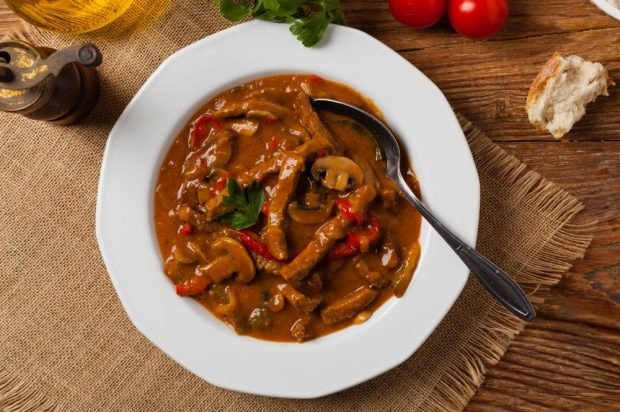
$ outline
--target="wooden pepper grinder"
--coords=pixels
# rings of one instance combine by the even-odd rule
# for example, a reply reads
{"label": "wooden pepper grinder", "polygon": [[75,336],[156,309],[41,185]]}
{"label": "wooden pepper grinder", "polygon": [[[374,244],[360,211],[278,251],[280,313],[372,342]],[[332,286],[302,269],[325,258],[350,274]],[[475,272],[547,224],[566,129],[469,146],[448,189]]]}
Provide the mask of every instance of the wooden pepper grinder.
{"label": "wooden pepper grinder", "polygon": [[37,47],[18,41],[0,42],[0,110],[7,112],[18,113],[32,119],[46,121],[64,125],[76,123],[86,117],[96,105],[99,95],[99,78],[95,68],[101,64],[102,56],[97,47],[91,44],[70,47],[57,51],[51,48]]}

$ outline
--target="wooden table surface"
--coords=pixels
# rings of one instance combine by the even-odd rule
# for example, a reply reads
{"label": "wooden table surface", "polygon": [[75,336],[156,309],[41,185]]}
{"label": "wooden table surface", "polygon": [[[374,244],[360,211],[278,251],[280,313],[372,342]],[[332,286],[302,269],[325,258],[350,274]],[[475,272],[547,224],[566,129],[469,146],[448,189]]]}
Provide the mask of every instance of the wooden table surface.
{"label": "wooden table surface", "polygon": [[[514,342],[499,364],[491,368],[484,383],[468,407],[469,411],[524,410],[620,410],[620,22],[606,16],[587,0],[511,0],[510,19],[504,31],[489,42],[472,42],[453,33],[447,22],[423,31],[406,28],[392,18],[386,0],[342,0],[349,24],[369,33],[399,52],[420,69],[442,89],[455,110],[463,114],[505,149],[582,201],[586,207],[577,220],[582,223],[593,222],[594,239],[584,259],[577,262],[538,310],[539,317]],[[604,64],[618,84],[609,97],[603,97],[590,107],[587,115],[565,139],[558,141],[547,135],[538,135],[528,121],[523,107],[529,86],[543,62],[556,50],[566,54],[577,54]],[[5,33],[20,22],[0,4],[0,33]]]}

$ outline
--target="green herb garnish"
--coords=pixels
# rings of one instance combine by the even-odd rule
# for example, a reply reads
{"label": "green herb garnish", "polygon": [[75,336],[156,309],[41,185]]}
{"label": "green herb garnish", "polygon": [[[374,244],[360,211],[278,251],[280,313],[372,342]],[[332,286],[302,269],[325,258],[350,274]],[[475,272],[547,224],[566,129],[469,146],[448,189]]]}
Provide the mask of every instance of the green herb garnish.
{"label": "green herb garnish", "polygon": [[254,182],[244,191],[236,181],[235,179],[229,178],[227,182],[227,189],[228,193],[223,199],[223,204],[234,209],[234,210],[216,218],[220,222],[229,225],[236,230],[248,228],[255,225],[258,221],[260,212],[265,199],[263,190],[257,182]]}
{"label": "green herb garnish", "polygon": [[323,37],[325,31],[330,23],[345,25],[346,21],[340,6],[340,0],[214,0],[219,6],[221,12],[226,19],[236,22],[250,16],[260,19],[283,23],[291,23],[290,31],[307,47],[311,47],[317,44]]}

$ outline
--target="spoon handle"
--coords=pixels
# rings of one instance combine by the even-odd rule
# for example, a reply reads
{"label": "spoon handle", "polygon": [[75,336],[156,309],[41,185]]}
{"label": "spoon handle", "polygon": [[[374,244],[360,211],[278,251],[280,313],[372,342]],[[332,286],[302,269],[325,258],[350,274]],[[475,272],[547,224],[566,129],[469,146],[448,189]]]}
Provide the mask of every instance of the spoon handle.
{"label": "spoon handle", "polygon": [[400,186],[403,190],[405,195],[414,205],[421,214],[451,247],[492,296],[514,314],[523,320],[530,321],[536,317],[535,311],[527,296],[518,284],[503,270],[461,240],[438,220],[414,194],[401,176],[401,182]]}

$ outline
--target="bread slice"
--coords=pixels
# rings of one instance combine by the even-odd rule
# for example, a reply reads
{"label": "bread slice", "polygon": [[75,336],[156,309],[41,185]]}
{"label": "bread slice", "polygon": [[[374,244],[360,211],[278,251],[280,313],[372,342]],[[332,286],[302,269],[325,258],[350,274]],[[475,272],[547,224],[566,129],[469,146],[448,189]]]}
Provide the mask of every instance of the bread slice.
{"label": "bread slice", "polygon": [[572,55],[565,58],[556,52],[545,64],[532,83],[527,99],[526,105],[529,121],[542,132],[549,132],[556,138],[560,138],[568,132],[576,122],[580,120],[585,113],[585,106],[589,103],[595,101],[599,95],[608,95],[608,87],[615,84],[609,77],[607,70],[599,63],[589,62],[576,55]]}

